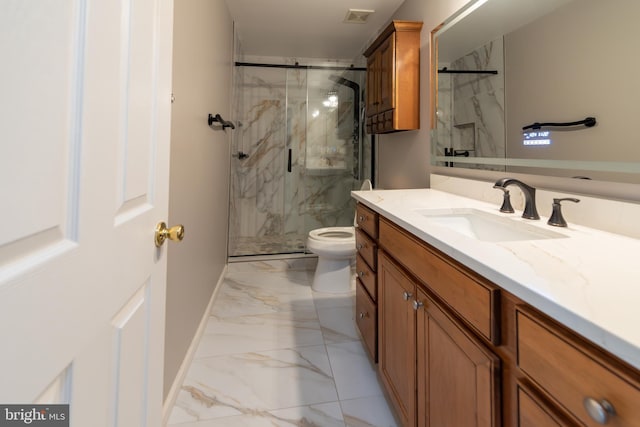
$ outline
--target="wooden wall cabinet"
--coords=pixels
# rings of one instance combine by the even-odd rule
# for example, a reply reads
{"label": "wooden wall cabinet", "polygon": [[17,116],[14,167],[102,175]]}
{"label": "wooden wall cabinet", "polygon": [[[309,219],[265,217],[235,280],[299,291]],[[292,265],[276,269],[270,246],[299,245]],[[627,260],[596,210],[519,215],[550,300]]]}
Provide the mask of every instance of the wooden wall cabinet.
{"label": "wooden wall cabinet", "polygon": [[371,134],[402,131],[420,129],[419,111],[420,71],[420,33],[422,26],[422,22],[407,21],[393,21],[379,36],[364,53],[367,60],[366,131]]}

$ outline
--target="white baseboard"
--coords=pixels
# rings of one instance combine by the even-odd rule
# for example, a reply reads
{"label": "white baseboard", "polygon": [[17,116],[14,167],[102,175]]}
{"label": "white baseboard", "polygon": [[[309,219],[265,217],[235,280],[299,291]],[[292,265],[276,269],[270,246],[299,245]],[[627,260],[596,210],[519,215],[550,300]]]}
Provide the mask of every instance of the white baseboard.
{"label": "white baseboard", "polygon": [[205,330],[212,307],[227,272],[228,264],[225,264],[203,317],[190,345],[185,355],[185,357],[178,371],[166,398],[163,405],[163,426],[167,425],[171,412],[176,401],[182,384],[192,362],[202,336]]}

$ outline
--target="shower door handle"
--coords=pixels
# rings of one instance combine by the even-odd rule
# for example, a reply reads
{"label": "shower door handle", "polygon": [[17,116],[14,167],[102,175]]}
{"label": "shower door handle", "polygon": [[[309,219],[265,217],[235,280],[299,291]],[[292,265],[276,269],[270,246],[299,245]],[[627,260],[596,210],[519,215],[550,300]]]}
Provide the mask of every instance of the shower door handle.
{"label": "shower door handle", "polygon": [[288,154],[287,171],[290,173],[292,170],[292,149],[288,149]]}

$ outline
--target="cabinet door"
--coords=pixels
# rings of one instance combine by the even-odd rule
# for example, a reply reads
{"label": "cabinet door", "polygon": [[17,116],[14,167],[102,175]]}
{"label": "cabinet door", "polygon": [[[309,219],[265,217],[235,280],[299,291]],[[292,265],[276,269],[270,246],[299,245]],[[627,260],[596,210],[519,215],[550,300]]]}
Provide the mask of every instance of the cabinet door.
{"label": "cabinet door", "polygon": [[379,368],[381,376],[399,418],[405,427],[414,427],[416,418],[415,405],[416,396],[415,391],[416,377],[415,312],[412,306],[415,295],[415,284],[387,255],[380,251],[378,276],[379,282]]}
{"label": "cabinet door", "polygon": [[380,54],[379,50],[371,55],[367,60],[367,79],[366,86],[367,90],[366,95],[366,112],[367,118],[377,114],[378,110],[380,90],[379,91],[380,79]]}
{"label": "cabinet door", "polygon": [[419,290],[417,299],[423,304],[417,314],[417,328],[418,422],[418,426],[445,427],[491,427],[499,425],[500,413],[500,400],[499,385],[500,359],[483,346],[484,345],[450,317],[429,297],[423,292]]}
{"label": "cabinet door", "polygon": [[395,108],[394,96],[395,80],[395,42],[396,34],[392,33],[381,45],[378,51],[380,56],[379,62],[380,76],[380,80],[379,91],[380,89],[378,112],[383,112]]}

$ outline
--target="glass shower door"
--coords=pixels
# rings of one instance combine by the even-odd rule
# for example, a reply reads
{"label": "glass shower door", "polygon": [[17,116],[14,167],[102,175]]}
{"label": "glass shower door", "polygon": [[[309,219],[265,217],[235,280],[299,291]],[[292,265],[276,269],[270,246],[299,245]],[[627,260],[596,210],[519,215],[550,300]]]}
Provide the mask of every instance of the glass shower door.
{"label": "glass shower door", "polygon": [[306,148],[304,188],[305,198],[304,210],[305,232],[317,228],[353,225],[355,204],[350,195],[350,191],[359,186],[359,157],[361,141],[360,128],[360,85],[357,78],[363,72],[349,71],[345,74],[335,70],[309,70],[308,85],[307,139]]}
{"label": "glass shower door", "polygon": [[354,205],[349,191],[360,186],[361,169],[360,148],[362,143],[359,102],[364,73],[359,71],[349,71],[345,74],[332,70],[244,66],[236,68],[235,120],[239,124],[233,134],[231,168],[229,257],[304,253],[306,240],[309,230],[323,227],[353,225]]}
{"label": "glass shower door", "polygon": [[236,114],[238,125],[233,133],[231,166],[229,256],[238,256],[271,253],[281,232],[283,217],[284,195],[282,190],[284,186],[283,159],[285,147],[286,125],[286,70],[272,68],[267,69],[248,67],[236,67]]}

